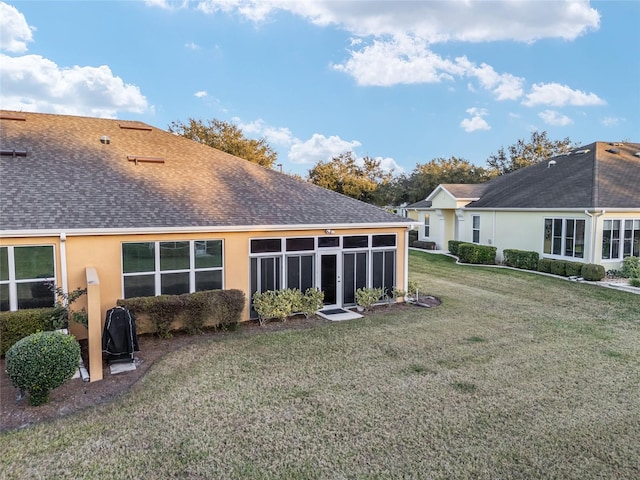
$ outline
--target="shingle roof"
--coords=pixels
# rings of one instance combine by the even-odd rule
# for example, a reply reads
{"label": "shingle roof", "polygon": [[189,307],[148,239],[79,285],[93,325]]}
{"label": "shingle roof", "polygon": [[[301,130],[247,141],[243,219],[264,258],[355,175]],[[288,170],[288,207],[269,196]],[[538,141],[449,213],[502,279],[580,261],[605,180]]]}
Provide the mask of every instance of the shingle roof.
{"label": "shingle roof", "polygon": [[457,199],[474,199],[479,198],[483,194],[486,189],[486,182],[481,184],[442,184],[440,185],[448,191],[452,195]]}
{"label": "shingle roof", "polygon": [[[3,150],[27,150],[27,156],[1,155],[0,160],[0,230],[163,228],[211,227],[273,225],[405,224],[410,221],[373,206],[257,165],[179,136],[138,122],[70,116],[0,111],[0,145]],[[152,157],[165,163],[135,162],[133,157]],[[105,145],[99,140],[105,135],[111,142]],[[6,118],[19,117],[25,120]]]}
{"label": "shingle roof", "polygon": [[467,205],[466,208],[583,208],[587,209],[626,208],[640,209],[640,158],[636,154],[640,149],[640,143],[613,144],[605,142],[596,142],[573,150],[570,155],[562,155],[496,178],[484,184],[486,188],[480,199]]}
{"label": "shingle roof", "polygon": [[405,208],[408,209],[429,208],[432,206],[432,202],[428,200],[421,200],[419,201],[406,206]]}

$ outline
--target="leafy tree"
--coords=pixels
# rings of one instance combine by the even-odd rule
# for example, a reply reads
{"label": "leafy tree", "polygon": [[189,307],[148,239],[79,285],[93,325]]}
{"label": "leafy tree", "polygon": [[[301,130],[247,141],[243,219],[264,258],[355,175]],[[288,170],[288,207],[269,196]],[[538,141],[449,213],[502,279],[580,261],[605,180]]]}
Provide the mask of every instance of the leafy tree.
{"label": "leafy tree", "polygon": [[413,203],[426,198],[439,184],[448,183],[481,183],[488,180],[493,176],[485,168],[474,165],[467,160],[451,156],[449,159],[441,158],[433,159],[429,162],[424,164],[417,164],[413,171],[408,175],[402,175],[393,179],[384,189],[389,204]]}
{"label": "leafy tree", "polygon": [[260,165],[272,169],[277,159],[277,154],[268,144],[265,138],[255,139],[246,138],[240,128],[232,123],[215,119],[209,120],[206,124],[201,120],[197,120],[190,118],[186,124],[179,121],[173,121],[169,127],[169,131],[182,136]]}
{"label": "leafy tree", "polygon": [[534,130],[528,143],[525,139],[520,139],[514,144],[508,146],[506,152],[503,146],[498,150],[497,154],[492,154],[486,162],[490,170],[500,175],[512,172],[521,168],[529,166],[552,157],[565,153],[578,146],[567,137],[562,140],[550,140],[547,135],[546,131],[538,132]]}
{"label": "leafy tree", "polygon": [[384,171],[381,167],[381,162],[366,156],[359,162],[351,151],[336,156],[329,161],[318,161],[308,174],[308,179],[311,183],[365,202],[379,204],[379,199],[376,193],[379,186],[389,182],[392,177],[392,173]]}

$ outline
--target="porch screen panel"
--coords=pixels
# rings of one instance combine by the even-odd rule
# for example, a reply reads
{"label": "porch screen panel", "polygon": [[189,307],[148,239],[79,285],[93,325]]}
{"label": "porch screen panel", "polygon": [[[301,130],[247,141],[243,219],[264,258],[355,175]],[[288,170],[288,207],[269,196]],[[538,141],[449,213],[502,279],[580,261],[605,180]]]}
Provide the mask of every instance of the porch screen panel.
{"label": "porch screen panel", "polygon": [[298,289],[303,293],[308,289],[314,287],[314,270],[313,265],[314,255],[301,255],[299,256],[288,256],[286,260],[287,270],[287,288]]}
{"label": "porch screen panel", "polygon": [[367,285],[367,252],[358,252],[356,253],[345,253],[343,257],[343,304],[348,305],[355,304],[355,291],[360,288],[365,288]]}
{"label": "porch screen panel", "polygon": [[377,252],[373,252],[373,288],[382,288],[387,295],[391,295],[395,284],[395,251],[381,251]]}

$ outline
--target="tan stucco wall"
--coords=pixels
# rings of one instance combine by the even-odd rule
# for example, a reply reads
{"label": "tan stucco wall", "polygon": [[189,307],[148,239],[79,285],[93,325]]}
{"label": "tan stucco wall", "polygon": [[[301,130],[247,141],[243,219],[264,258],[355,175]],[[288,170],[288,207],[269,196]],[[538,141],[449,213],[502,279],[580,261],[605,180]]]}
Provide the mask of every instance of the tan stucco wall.
{"label": "tan stucco wall", "polygon": [[[327,235],[323,229],[314,230],[264,231],[220,233],[183,233],[136,235],[109,235],[79,236],[67,235],[65,244],[66,254],[67,284],[70,291],[78,287],[85,288],[87,284],[86,277],[86,270],[89,266],[95,269],[100,283],[100,298],[101,314],[103,318],[108,309],[116,305],[116,301],[123,296],[121,256],[121,243],[127,242],[177,241],[194,240],[213,240],[222,239],[224,243],[224,289],[240,289],[248,294],[249,286],[249,251],[250,239],[259,238],[322,236]],[[404,288],[405,270],[406,228],[367,229],[336,229],[333,235],[374,234],[397,233],[397,244],[396,277],[399,288]],[[1,245],[53,245],[56,259],[56,284],[62,285],[60,257],[60,237],[33,237],[31,238],[4,238]],[[85,329],[72,325],[72,332],[80,338],[86,338]],[[87,306],[84,296],[72,306],[79,309]],[[248,301],[242,318],[249,319]]]}

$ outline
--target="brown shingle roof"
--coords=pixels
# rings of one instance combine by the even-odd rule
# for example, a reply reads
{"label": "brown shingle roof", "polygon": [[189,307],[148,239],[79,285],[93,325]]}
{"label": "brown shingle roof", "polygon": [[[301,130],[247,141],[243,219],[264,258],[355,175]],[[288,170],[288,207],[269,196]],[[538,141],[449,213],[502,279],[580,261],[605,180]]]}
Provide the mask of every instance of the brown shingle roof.
{"label": "brown shingle roof", "polygon": [[[27,157],[3,155],[0,159],[0,231],[41,229],[172,228],[271,225],[406,224],[409,220],[387,213],[382,209],[321,188],[159,129],[135,122],[145,128],[122,128],[123,121],[82,117],[28,113],[19,113],[25,120],[0,119],[0,141],[2,149],[27,149]],[[164,163],[131,162],[127,156],[160,158]],[[109,137],[110,144],[100,143],[103,136]],[[1,111],[2,115],[12,115],[16,112]]]}
{"label": "brown shingle roof", "polygon": [[[496,178],[484,184],[486,188],[480,199],[469,204],[467,208],[581,208],[587,209],[604,208],[640,208],[640,157],[635,155],[640,149],[640,143],[611,144],[604,142],[596,142],[573,150],[571,154],[559,156]],[[577,153],[587,149],[587,153]],[[619,150],[615,154],[609,150]]]}

